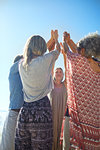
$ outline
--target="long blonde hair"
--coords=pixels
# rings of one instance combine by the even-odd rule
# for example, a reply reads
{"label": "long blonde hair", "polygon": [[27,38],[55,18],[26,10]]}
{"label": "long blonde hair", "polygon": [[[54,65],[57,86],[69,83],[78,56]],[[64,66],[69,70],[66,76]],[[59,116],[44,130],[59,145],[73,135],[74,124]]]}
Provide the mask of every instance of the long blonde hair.
{"label": "long blonde hair", "polygon": [[45,41],[42,37],[38,35],[33,35],[35,36],[31,36],[27,41],[25,45],[24,52],[24,61],[23,65],[24,67],[28,67],[29,63],[30,63],[34,56],[40,56],[44,54],[47,50],[47,45]]}

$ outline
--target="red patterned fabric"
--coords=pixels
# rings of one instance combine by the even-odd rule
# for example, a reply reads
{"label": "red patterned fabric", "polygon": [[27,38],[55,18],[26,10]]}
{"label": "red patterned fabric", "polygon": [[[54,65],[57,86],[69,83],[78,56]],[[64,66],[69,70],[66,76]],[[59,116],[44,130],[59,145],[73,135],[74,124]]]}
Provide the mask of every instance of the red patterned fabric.
{"label": "red patterned fabric", "polygon": [[72,53],[69,51],[67,55],[67,66],[66,71],[67,81],[68,103],[70,114],[70,125],[71,143],[71,147],[78,147],[79,149],[86,150],[100,150],[100,73],[97,73],[95,72],[91,69],[87,59],[84,57],[83,57],[80,55]]}

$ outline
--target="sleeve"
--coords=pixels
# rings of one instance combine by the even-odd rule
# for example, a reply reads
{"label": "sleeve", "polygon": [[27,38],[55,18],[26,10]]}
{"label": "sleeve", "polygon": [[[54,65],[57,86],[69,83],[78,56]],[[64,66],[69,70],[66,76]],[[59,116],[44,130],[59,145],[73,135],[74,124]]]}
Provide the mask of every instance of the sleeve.
{"label": "sleeve", "polygon": [[59,54],[58,50],[54,50],[48,53],[43,56],[43,60],[44,62],[49,64],[50,66],[51,62],[53,65],[57,59],[59,55]]}
{"label": "sleeve", "polygon": [[18,71],[18,67],[19,61],[15,63],[14,63],[10,69],[10,71],[12,74],[17,73],[18,73],[19,69]]}
{"label": "sleeve", "polygon": [[73,53],[73,52],[69,50],[67,53],[67,63],[70,62],[72,64],[76,65],[80,59],[81,60],[82,60],[82,56],[81,55],[77,53]]}
{"label": "sleeve", "polygon": [[12,78],[13,73],[14,74],[17,74],[19,71],[18,66],[18,62],[17,62],[13,64],[10,69],[9,76],[8,74],[8,79]]}
{"label": "sleeve", "polygon": [[54,50],[48,53],[43,56],[44,58],[43,59],[48,61],[49,60],[55,62],[57,59],[59,55],[59,54],[58,50]]}
{"label": "sleeve", "polygon": [[49,73],[51,73],[53,66],[59,55],[59,52],[56,50],[54,50],[49,53],[45,54],[42,58],[43,64],[45,65],[42,65],[46,68],[45,69],[49,70]]}

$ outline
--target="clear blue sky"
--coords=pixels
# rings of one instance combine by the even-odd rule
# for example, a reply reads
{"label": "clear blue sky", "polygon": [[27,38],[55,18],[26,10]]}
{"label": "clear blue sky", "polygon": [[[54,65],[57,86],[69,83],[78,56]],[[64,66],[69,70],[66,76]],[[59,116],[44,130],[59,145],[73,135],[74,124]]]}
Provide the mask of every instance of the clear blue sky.
{"label": "clear blue sky", "polygon": [[[50,37],[50,33],[51,29],[58,29],[59,33],[59,42],[60,40],[61,42],[62,38],[63,31],[67,31],[71,33],[71,38],[76,42],[81,38],[86,35],[90,32],[93,32],[98,31],[100,35],[100,0],[0,0],[0,109],[6,109],[8,108],[9,100],[9,92],[8,75],[10,67],[12,64],[13,58],[18,54],[22,54],[24,45],[28,37],[34,34],[38,34],[44,37],[46,41],[48,41]],[[56,63],[57,68],[59,66],[63,68],[64,68],[62,55],[61,55]]]}

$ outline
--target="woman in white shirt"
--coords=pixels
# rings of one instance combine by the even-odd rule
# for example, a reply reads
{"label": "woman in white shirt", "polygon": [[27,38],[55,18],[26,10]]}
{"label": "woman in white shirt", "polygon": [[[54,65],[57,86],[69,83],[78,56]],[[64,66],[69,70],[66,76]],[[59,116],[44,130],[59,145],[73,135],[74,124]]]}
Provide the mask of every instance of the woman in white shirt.
{"label": "woman in white shirt", "polygon": [[50,102],[47,96],[47,95],[51,90],[53,87],[52,74],[52,68],[55,62],[59,55],[60,50],[60,46],[58,42],[58,32],[54,32],[54,34],[55,42],[57,46],[57,50],[55,50],[49,53],[45,54],[43,53],[45,53],[47,49],[47,45],[45,41],[42,37],[38,36],[34,36],[30,37],[26,43],[24,53],[24,57],[23,61],[20,62],[19,69],[20,74],[23,86],[24,98],[24,104],[20,112],[18,123],[16,130],[15,146],[15,150],[51,150],[52,148],[53,129],[52,124],[52,114],[51,109]]}

